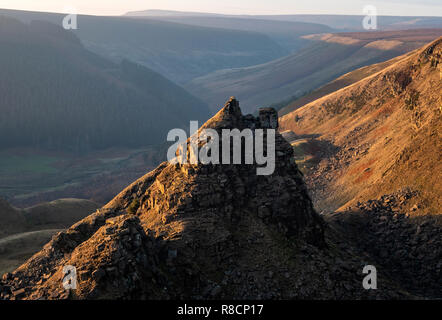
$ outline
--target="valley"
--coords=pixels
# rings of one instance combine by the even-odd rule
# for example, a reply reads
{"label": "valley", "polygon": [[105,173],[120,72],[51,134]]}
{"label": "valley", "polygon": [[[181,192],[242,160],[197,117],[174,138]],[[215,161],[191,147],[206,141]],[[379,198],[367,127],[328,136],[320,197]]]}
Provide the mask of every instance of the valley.
{"label": "valley", "polygon": [[128,149],[116,148],[93,152],[83,155],[73,155],[69,153],[42,151],[26,148],[0,151],[0,195],[15,205],[21,207],[34,205],[43,202],[69,197],[89,199],[102,204],[110,200],[123,187],[162,161],[161,154],[166,153],[160,148],[147,147],[140,149]]}

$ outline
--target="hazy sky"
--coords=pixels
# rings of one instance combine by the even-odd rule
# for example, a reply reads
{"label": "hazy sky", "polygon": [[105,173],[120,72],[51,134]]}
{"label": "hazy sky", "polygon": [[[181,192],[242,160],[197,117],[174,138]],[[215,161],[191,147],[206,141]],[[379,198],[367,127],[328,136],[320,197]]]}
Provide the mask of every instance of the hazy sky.
{"label": "hazy sky", "polygon": [[389,0],[385,1],[337,0],[0,0],[0,8],[36,11],[65,12],[67,8],[74,8],[80,13],[102,15],[119,15],[128,11],[154,9],[189,11],[238,14],[307,14],[311,13],[332,14],[362,14],[362,8],[366,5],[376,5],[379,15],[423,15],[442,16],[442,0]]}

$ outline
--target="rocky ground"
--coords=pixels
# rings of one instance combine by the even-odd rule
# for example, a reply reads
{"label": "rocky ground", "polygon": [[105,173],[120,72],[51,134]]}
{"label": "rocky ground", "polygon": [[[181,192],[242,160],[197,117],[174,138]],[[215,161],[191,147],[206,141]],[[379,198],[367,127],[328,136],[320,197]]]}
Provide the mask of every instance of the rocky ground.
{"label": "rocky ground", "polygon": [[376,200],[360,203],[346,211],[333,214],[327,217],[327,221],[331,223],[334,227],[347,237],[348,241],[355,244],[359,251],[367,253],[377,265],[383,267],[388,273],[388,277],[397,281],[405,289],[414,294],[431,298],[442,298],[442,217],[433,215],[419,216],[413,216],[413,212],[419,209],[415,206],[408,210],[408,203],[413,201],[417,194],[410,190],[403,190],[393,194],[383,196]]}

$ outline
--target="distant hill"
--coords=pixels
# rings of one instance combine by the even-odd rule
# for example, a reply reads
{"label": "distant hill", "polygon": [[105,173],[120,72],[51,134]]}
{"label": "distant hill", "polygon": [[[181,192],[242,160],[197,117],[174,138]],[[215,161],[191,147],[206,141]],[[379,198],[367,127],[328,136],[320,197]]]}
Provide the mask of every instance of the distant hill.
{"label": "distant hill", "polygon": [[[258,32],[236,30],[234,25],[227,29],[193,26],[152,19],[136,19],[129,17],[111,17],[78,15],[78,30],[73,30],[87,49],[118,62],[124,59],[130,60],[148,67],[175,82],[184,83],[194,78],[219,69],[248,66],[259,64],[270,61],[288,54],[288,50],[282,47],[266,35]],[[0,15],[13,17],[27,23],[37,20],[50,22],[61,26],[64,15],[60,14],[7,10],[0,10]]]}
{"label": "distant hill", "polygon": [[25,229],[24,224],[25,224],[25,220],[20,210],[13,207],[7,202],[4,199],[0,198],[0,237],[5,235],[23,231]]}
{"label": "distant hill", "polygon": [[46,229],[61,229],[69,227],[72,223],[85,217],[85,215],[93,213],[100,205],[92,201],[80,199],[59,199],[50,202],[42,203],[22,210],[23,215],[31,230]]}
{"label": "distant hill", "polygon": [[15,269],[41,249],[52,237],[62,230],[56,229],[51,229],[49,230],[43,230],[14,234],[0,239],[0,274],[2,275]]}
{"label": "distant hill", "polygon": [[[292,159],[293,150],[278,132],[275,136],[277,152],[274,172],[267,176],[256,175],[257,163],[245,165],[211,164],[173,164],[165,162],[130,185],[104,207],[57,235],[39,252],[18,268],[0,278],[0,285],[7,289],[0,293],[0,299],[73,299],[78,300],[101,299],[113,300],[122,299],[150,300],[167,299],[270,299],[410,299],[409,294],[387,278],[388,273],[381,269],[378,276],[383,290],[364,290],[361,286],[361,266],[370,258],[359,253],[329,228],[314,210],[301,174]],[[227,128],[269,128],[269,121],[264,116],[275,115],[276,110],[267,110],[258,118],[242,115],[237,99],[230,99],[222,109],[199,129],[210,128],[219,132]],[[77,288],[69,293],[59,286],[63,277],[62,268],[66,265],[76,266],[79,274]]]}
{"label": "distant hill", "polygon": [[305,176],[317,208],[322,211],[330,211],[351,206],[403,190],[409,190],[397,200],[411,215],[434,214],[442,214],[442,188],[440,176],[442,169],[442,138],[440,130],[442,126],[442,84],[441,77],[442,55],[442,37],[420,49],[386,64],[385,68],[357,82],[314,101],[280,118],[282,130],[292,130],[299,138],[304,140],[304,146],[300,147],[295,146],[299,153],[304,153]]}
{"label": "distant hill", "polygon": [[417,48],[442,35],[442,29],[420,30],[355,33],[325,34],[305,36],[312,41],[311,45],[291,55],[265,64],[243,68],[220,70],[205,76],[195,79],[186,86],[188,90],[208,103],[213,112],[217,108],[216,103],[226,95],[234,95],[241,101],[243,108],[246,112],[254,112],[258,106],[267,106],[277,102],[288,100],[294,100],[346,73],[358,68],[387,60]]}
{"label": "distant hill", "polygon": [[[361,15],[355,15],[305,14],[262,15],[232,15],[197,12],[190,12],[163,10],[146,10],[144,11],[135,11],[126,13],[126,16],[143,17],[160,17],[164,18],[187,17],[207,17],[249,19],[290,22],[312,23],[316,24],[319,23],[326,26],[343,31],[363,31],[362,22],[365,16]],[[398,30],[422,28],[442,28],[442,17],[420,16],[385,16],[379,15],[377,21],[379,30]]]}
{"label": "distant hill", "polygon": [[[280,21],[290,21],[297,22],[320,23],[335,29],[339,29],[342,31],[364,31],[362,24],[364,17],[363,15],[307,15],[264,15],[252,16],[252,18]],[[377,18],[377,24],[378,30],[384,31],[387,30],[402,30],[424,28],[442,28],[442,17],[420,16],[385,16],[379,15]]]}
{"label": "distant hill", "polygon": [[47,22],[32,22],[29,26],[11,18],[0,17],[0,149],[11,147],[37,147],[43,149],[83,152],[116,146],[135,147],[164,143],[168,131],[172,128],[188,126],[189,120],[205,120],[209,113],[206,105],[181,88],[154,71],[128,61],[117,64],[109,61],[85,49],[74,34]]}
{"label": "distant hill", "polygon": [[238,16],[216,15],[192,13],[169,13],[161,11],[150,11],[133,13],[127,15],[138,19],[145,18],[196,26],[216,28],[231,29],[253,32],[258,32],[268,36],[282,47],[291,52],[298,50],[305,46],[309,41],[301,37],[305,35],[320,33],[328,33],[337,31],[323,24],[315,23],[298,22],[290,21],[280,21],[261,19],[253,19],[246,17]]}
{"label": "distant hill", "polygon": [[80,199],[61,199],[50,202],[41,203],[31,207],[23,209],[16,208],[12,206],[4,199],[0,198],[0,239],[9,235],[48,229],[63,229],[69,227],[70,225],[83,218],[97,209],[99,205],[92,201]]}

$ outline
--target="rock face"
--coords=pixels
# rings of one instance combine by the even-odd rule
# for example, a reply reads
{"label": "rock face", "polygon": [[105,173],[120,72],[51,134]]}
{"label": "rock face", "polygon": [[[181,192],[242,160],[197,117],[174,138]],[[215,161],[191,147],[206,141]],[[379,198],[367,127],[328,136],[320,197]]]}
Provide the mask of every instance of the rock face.
{"label": "rock face", "polygon": [[[181,299],[296,298],[323,299],[404,297],[397,286],[386,280],[379,283],[383,290],[369,291],[363,289],[361,272],[366,258],[359,258],[353,249],[345,244],[325,226],[322,218],[314,211],[301,174],[293,160],[293,149],[277,132],[276,137],[276,161],[274,173],[265,177],[256,174],[257,163],[246,165],[164,163],[129,186],[103,208],[56,236],[37,254],[13,273],[4,275],[0,285],[2,299]],[[256,118],[250,115],[243,116],[236,100],[232,97],[222,110],[199,129],[210,128],[219,132],[223,129],[240,129],[277,128],[276,111],[266,109]],[[65,291],[62,285],[64,266],[75,266],[78,277],[77,290]]]}

